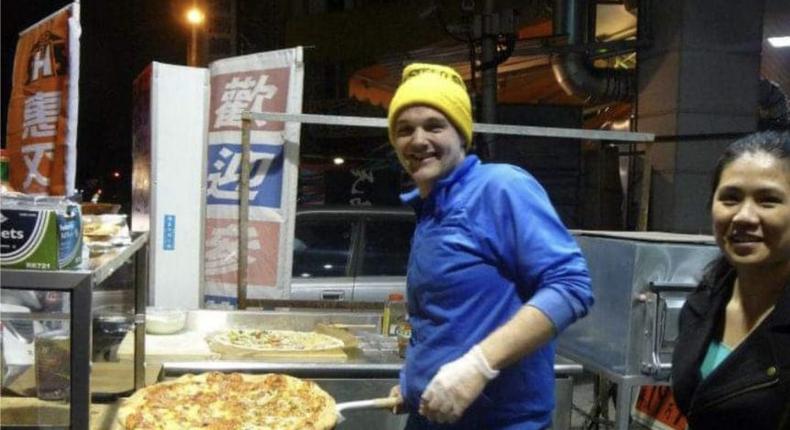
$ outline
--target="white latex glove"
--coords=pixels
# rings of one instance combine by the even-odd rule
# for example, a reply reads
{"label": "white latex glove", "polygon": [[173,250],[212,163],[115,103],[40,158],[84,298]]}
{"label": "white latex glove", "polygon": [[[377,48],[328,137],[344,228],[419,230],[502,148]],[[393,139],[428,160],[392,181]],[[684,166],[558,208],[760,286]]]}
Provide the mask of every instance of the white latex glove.
{"label": "white latex glove", "polygon": [[461,358],[442,366],[423,392],[419,409],[419,413],[432,421],[443,423],[452,423],[458,420],[469,406],[480,394],[487,383],[498,375],[500,371],[491,369],[479,346],[475,346]]}
{"label": "white latex glove", "polygon": [[389,397],[395,397],[399,399],[399,404],[392,408],[391,410],[393,414],[401,414],[407,412],[404,404],[404,400],[400,388],[400,384],[392,387],[389,393]]}

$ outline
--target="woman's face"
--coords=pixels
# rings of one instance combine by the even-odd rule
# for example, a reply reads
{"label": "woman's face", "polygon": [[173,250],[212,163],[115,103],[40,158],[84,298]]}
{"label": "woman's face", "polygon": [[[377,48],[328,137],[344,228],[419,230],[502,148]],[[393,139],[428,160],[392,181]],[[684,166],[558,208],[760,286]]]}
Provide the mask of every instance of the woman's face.
{"label": "woman's face", "polygon": [[715,191],[712,206],[712,216],[715,237],[719,246],[727,257],[736,268],[767,267],[778,265],[790,265],[790,167],[787,160],[781,160],[765,152],[742,154],[723,169],[718,186]]}
{"label": "woman's face", "polygon": [[436,181],[444,177],[464,160],[465,156],[463,139],[456,129],[443,113],[435,109],[425,106],[412,106],[402,111],[395,123],[395,135],[394,148],[399,159],[404,168],[414,180],[423,197],[429,193]]}

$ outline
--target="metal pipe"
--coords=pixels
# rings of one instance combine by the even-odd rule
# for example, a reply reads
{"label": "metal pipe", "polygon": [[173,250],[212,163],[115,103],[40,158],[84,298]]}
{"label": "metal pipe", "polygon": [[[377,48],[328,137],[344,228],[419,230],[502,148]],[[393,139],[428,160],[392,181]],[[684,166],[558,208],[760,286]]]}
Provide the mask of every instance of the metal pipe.
{"label": "metal pipe", "polygon": [[[90,406],[76,406],[80,405],[90,405],[90,371],[91,321],[92,287],[90,278],[86,276],[77,286],[70,291],[58,288],[53,290],[60,291],[63,295],[70,294],[70,310],[72,317],[70,324],[70,361],[69,365],[70,401],[70,418],[71,428],[88,428],[90,421]],[[86,378],[78,378],[77,375],[84,375]]]}
{"label": "metal pipe", "polygon": [[237,305],[238,309],[242,310],[247,308],[247,273],[249,209],[250,148],[250,132],[252,119],[249,112],[243,112],[241,119],[242,126],[241,147],[241,159],[239,189],[238,245],[238,251],[237,296]]}
{"label": "metal pipe", "polygon": [[137,390],[145,386],[145,369],[144,365],[145,361],[145,315],[148,293],[147,289],[149,285],[149,247],[147,239],[139,251],[134,254],[134,282],[135,312],[134,341],[135,345],[134,354],[134,389]]}
{"label": "metal pipe", "polygon": [[[482,18],[482,42],[481,46],[482,82],[482,95],[481,118],[483,122],[490,123],[496,123],[497,83],[496,38],[493,21],[494,17],[494,4],[493,0],[485,0]],[[487,134],[482,137],[482,151],[487,158],[493,158],[495,137],[493,135]]]}
{"label": "metal pipe", "polygon": [[[552,70],[558,83],[567,94],[581,97],[588,101],[627,101],[633,99],[635,94],[635,76],[632,70],[619,70],[611,68],[600,69],[593,66],[589,60],[586,53],[578,52],[570,52],[561,54],[556,54],[551,57]],[[582,16],[582,6],[588,4],[583,0],[555,0],[554,33],[557,35],[566,34],[568,45],[578,45],[582,43],[585,32]]]}
{"label": "metal pipe", "polygon": [[[476,133],[484,133],[526,136],[533,136],[576,139],[583,139],[634,142],[647,142],[655,140],[655,135],[651,133],[566,128],[510,125],[479,123],[474,123],[473,128]],[[296,122],[308,124],[320,124],[353,127],[387,128],[387,120],[383,118],[347,116],[307,114],[296,114],[277,112],[248,112],[250,119],[273,121]]]}

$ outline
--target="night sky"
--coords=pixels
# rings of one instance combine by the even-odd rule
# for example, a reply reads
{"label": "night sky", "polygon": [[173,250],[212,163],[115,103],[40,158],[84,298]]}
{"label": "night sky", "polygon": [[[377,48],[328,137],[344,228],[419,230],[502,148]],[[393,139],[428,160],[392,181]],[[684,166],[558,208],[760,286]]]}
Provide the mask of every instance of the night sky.
{"label": "night sky", "polygon": [[[131,86],[133,79],[152,61],[176,64],[185,64],[188,32],[181,16],[185,1],[143,0],[108,1],[104,0],[82,0],[81,5],[81,21],[82,25],[80,81],[77,188],[84,190],[83,197],[89,199],[97,187],[103,188],[102,201],[123,203],[128,212],[131,184]],[[5,127],[15,49],[19,32],[71,2],[62,0],[6,0],[0,7],[2,18],[2,132],[2,147],[6,146]],[[120,178],[113,178],[113,172],[120,172]]]}

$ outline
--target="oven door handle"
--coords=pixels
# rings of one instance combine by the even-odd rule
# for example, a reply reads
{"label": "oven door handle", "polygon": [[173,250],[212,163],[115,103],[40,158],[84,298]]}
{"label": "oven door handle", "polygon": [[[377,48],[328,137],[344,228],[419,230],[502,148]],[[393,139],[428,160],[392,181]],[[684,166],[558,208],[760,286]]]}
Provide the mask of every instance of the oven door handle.
{"label": "oven door handle", "polygon": [[676,292],[691,293],[697,288],[697,284],[691,283],[683,283],[661,282],[651,282],[648,284],[649,290],[659,295],[663,292]]}
{"label": "oven door handle", "polygon": [[662,312],[659,311],[659,301],[658,294],[651,292],[646,292],[640,296],[640,301],[642,301],[645,307],[645,312],[644,336],[642,350],[641,373],[651,376],[658,380],[667,379],[671,369],[671,363],[666,363],[662,362],[659,351],[659,333],[662,322],[660,320]]}
{"label": "oven door handle", "polygon": [[641,369],[642,373],[652,376],[656,379],[663,380],[669,378],[672,366],[671,362],[663,362],[661,356],[661,348],[666,336],[667,319],[670,314],[669,309],[669,302],[674,302],[678,300],[668,300],[669,293],[686,295],[697,288],[697,284],[687,283],[650,282],[648,286],[649,291],[640,296],[640,300],[645,304],[645,328]]}

